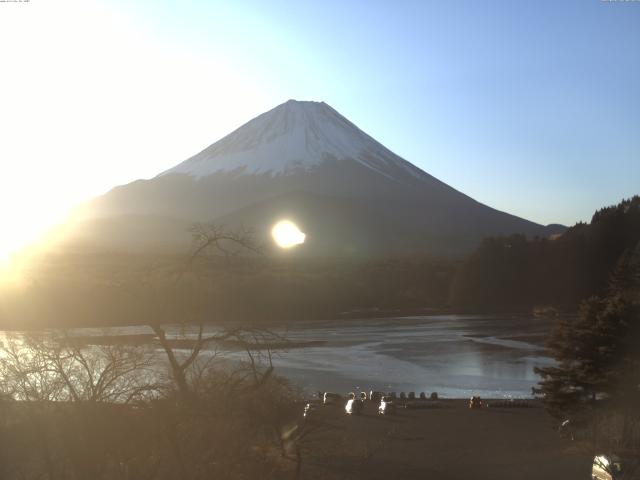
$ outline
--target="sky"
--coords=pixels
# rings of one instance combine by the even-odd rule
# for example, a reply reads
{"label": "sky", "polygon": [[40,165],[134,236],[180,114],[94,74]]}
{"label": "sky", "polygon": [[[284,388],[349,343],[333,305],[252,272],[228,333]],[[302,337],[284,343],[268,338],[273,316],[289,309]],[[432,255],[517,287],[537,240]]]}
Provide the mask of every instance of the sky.
{"label": "sky", "polygon": [[301,2],[269,1],[34,0],[0,3],[0,255],[20,246],[63,219],[70,208],[117,185],[152,177],[193,155],[247,121],[289,99],[325,101],[388,148],[453,187],[490,206],[543,224],[588,221],[595,210],[640,192],[640,2],[591,0],[483,1],[344,1]]}

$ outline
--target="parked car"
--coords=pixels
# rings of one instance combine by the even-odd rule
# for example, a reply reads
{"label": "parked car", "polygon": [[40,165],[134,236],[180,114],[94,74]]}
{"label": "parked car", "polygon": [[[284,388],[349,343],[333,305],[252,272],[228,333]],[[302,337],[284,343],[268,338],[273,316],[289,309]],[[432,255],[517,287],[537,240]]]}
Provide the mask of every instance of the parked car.
{"label": "parked car", "polygon": [[483,403],[480,396],[472,396],[470,399],[469,404],[469,408],[481,408],[483,407]]}
{"label": "parked car", "polygon": [[396,414],[396,405],[393,400],[390,396],[382,396],[378,410],[379,414],[383,415]]}
{"label": "parked car", "polygon": [[335,393],[325,392],[323,398],[323,404],[325,405],[329,405],[341,403],[343,399],[342,395]]}
{"label": "parked car", "polygon": [[569,419],[565,419],[559,426],[558,429],[559,435],[560,433],[561,438],[570,438],[571,440],[575,440],[574,434],[571,422]]}
{"label": "parked car", "polygon": [[303,415],[306,419],[307,418],[316,411],[319,405],[315,403],[310,402],[305,404]]}
{"label": "parked car", "polygon": [[615,480],[623,478],[623,465],[621,459],[615,455],[610,455],[602,454],[594,456],[592,467],[592,480]]}
{"label": "parked car", "polygon": [[580,440],[584,434],[587,427],[587,423],[584,419],[576,418],[572,418],[570,419],[566,419],[558,426],[558,430],[560,437],[572,440]]}
{"label": "parked car", "polygon": [[380,400],[384,395],[382,392],[376,391],[370,391],[369,398],[369,400],[377,402],[381,401]]}
{"label": "parked car", "polygon": [[349,415],[358,415],[362,413],[364,409],[364,403],[361,399],[352,398],[347,401],[345,408],[346,413]]}

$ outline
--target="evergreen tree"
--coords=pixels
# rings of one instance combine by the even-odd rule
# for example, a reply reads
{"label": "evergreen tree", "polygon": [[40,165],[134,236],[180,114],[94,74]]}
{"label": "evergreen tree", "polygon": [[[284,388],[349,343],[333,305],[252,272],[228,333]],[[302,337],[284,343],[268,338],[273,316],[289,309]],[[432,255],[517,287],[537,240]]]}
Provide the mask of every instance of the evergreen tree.
{"label": "evergreen tree", "polygon": [[503,308],[515,309],[530,308],[542,305],[552,305],[562,309],[575,310],[582,300],[593,295],[604,295],[607,285],[607,281],[618,260],[625,250],[632,249],[640,240],[640,196],[635,196],[614,206],[604,208],[596,212],[589,224],[580,223],[568,229],[564,234],[552,239],[528,239],[518,235],[486,239],[458,268],[451,286],[451,303],[459,307],[496,310]]}
{"label": "evergreen tree", "polygon": [[627,251],[620,258],[612,276],[606,294],[601,297],[594,296],[583,302],[578,317],[562,320],[554,330],[549,340],[548,345],[557,364],[551,367],[537,368],[536,372],[542,377],[540,384],[545,394],[545,403],[550,412],[557,417],[576,416],[599,405],[617,409],[640,408],[640,336],[640,242],[633,251]]}

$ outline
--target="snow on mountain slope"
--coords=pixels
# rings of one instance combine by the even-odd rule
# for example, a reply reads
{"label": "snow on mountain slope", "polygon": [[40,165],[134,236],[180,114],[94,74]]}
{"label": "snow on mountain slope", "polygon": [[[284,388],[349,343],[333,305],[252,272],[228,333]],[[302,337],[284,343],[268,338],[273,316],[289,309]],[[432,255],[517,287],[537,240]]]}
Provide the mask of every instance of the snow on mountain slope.
{"label": "snow on mountain slope", "polygon": [[545,236],[550,232],[545,227],[486,206],[449,186],[391,152],[325,103],[290,100],[250,121],[196,155],[151,179],[120,186],[93,200],[86,210],[89,222],[81,230],[112,248],[145,248],[158,242],[171,243],[181,236],[188,241],[184,226],[196,221],[211,221],[231,227],[249,227],[268,242],[271,225],[284,218],[295,220],[309,236],[300,250],[311,256],[343,256],[406,255],[415,252],[427,252],[432,255],[459,255],[468,253],[483,237],[516,233]]}
{"label": "snow on mountain slope", "polygon": [[222,172],[233,172],[244,174],[288,175],[312,170],[326,160],[353,160],[382,175],[392,178],[398,167],[416,177],[427,175],[377,142],[324,102],[300,101],[291,100],[255,118],[201,152],[176,166],[160,174],[180,173],[199,178]]}

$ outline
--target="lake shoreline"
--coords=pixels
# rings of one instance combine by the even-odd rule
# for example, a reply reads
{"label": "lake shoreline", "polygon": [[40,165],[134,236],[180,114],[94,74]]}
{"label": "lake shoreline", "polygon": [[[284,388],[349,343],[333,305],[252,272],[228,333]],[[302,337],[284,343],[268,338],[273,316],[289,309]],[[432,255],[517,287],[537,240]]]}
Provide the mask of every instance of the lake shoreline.
{"label": "lake shoreline", "polygon": [[[306,321],[267,327],[274,333],[260,343],[210,342],[200,352],[205,357],[218,353],[228,362],[245,361],[247,347],[254,352],[271,350],[273,364],[278,375],[287,379],[307,393],[323,390],[342,392],[376,390],[390,392],[436,392],[444,398],[467,398],[473,394],[487,398],[530,398],[531,387],[539,382],[533,368],[552,364],[543,343],[552,325],[551,320],[530,316],[465,314],[447,315],[432,314],[401,317],[360,318]],[[151,349],[159,362],[165,361],[161,346],[149,326],[134,327],[82,328],[50,333],[76,345],[102,349],[109,345],[125,345]],[[199,329],[197,325],[165,325],[166,339],[178,355],[187,355],[195,345]],[[204,325],[204,337],[218,336],[226,326],[218,324]]]}
{"label": "lake shoreline", "polygon": [[[432,307],[393,309],[380,309],[373,307],[340,312],[336,312],[334,316],[312,317],[314,316],[303,317],[293,320],[288,318],[280,320],[249,320],[244,322],[236,320],[208,320],[200,322],[189,322],[185,325],[197,325],[231,327],[245,326],[255,328],[267,328],[285,325],[295,325],[313,322],[318,322],[338,320],[346,321],[359,320],[398,319],[416,317],[449,315],[447,316],[488,315],[497,315],[501,317],[520,316],[532,316],[543,319],[552,320],[566,316],[573,316],[578,313],[572,311],[560,312],[557,316],[543,315],[534,315],[532,308],[512,309],[495,309],[456,307]],[[43,330],[98,329],[129,327],[144,327],[150,323],[132,323],[128,323],[82,324],[78,323],[59,325],[36,326],[31,325],[26,328],[19,328],[12,325],[0,325],[0,331],[11,332],[39,332]],[[163,325],[176,325],[176,323],[163,323]]]}

